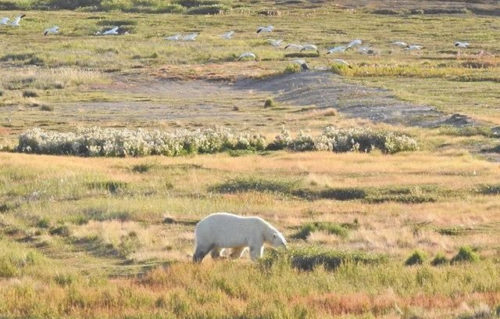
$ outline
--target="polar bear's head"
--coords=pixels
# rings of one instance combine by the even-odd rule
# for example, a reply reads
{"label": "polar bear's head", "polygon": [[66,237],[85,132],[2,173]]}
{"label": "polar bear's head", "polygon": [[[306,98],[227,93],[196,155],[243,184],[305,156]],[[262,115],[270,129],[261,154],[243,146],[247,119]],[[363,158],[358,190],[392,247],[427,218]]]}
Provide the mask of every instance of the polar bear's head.
{"label": "polar bear's head", "polygon": [[287,243],[286,240],[282,234],[278,231],[273,231],[271,238],[271,245],[274,247],[287,247]]}

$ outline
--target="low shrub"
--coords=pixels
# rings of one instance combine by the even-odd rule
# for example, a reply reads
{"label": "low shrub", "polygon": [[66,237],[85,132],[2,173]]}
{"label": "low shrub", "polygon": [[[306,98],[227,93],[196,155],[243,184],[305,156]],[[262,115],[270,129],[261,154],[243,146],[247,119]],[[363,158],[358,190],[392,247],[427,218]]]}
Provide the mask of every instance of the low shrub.
{"label": "low shrub", "polygon": [[118,246],[118,251],[120,255],[121,256],[125,258],[129,256],[131,254],[137,251],[141,246],[141,244],[137,235],[135,232],[131,232],[126,235],[121,236],[119,245]]}
{"label": "low shrub", "polygon": [[444,265],[449,263],[449,261],[443,253],[438,253],[433,259],[431,262],[431,265],[436,266]]}
{"label": "low shrub", "polygon": [[151,131],[141,130],[90,128],[80,129],[75,133],[71,132],[67,133],[53,132],[46,131],[36,128],[27,131],[20,135],[17,150],[26,153],[55,154],[85,156],[116,156],[120,157],[129,156],[161,155],[172,156],[194,153],[214,153],[234,149],[241,149],[264,150],[265,146],[265,138],[258,134],[233,134],[230,130],[222,128],[189,131],[185,130],[178,130],[171,133],[157,130]]}
{"label": "low shrub", "polygon": [[50,228],[49,233],[52,235],[56,235],[64,237],[68,237],[70,234],[70,229],[65,225],[61,225],[59,226],[58,226]]}
{"label": "low shrub", "polygon": [[298,73],[302,71],[302,69],[300,65],[296,63],[291,63],[287,65],[284,70],[284,73],[290,74],[291,73]]}
{"label": "low shrub", "polygon": [[37,92],[32,90],[25,90],[24,92],[23,90],[22,96],[25,98],[37,97],[39,96]]}
{"label": "low shrub", "polygon": [[451,263],[453,264],[460,263],[470,263],[479,261],[479,255],[475,252],[473,251],[471,247],[467,246],[464,246],[460,247],[459,252],[451,259]]}
{"label": "low shrub", "polygon": [[271,108],[276,106],[276,105],[273,99],[271,98],[269,98],[265,100],[264,104],[264,108]]}
{"label": "low shrub", "polygon": [[49,219],[45,218],[41,218],[37,223],[36,226],[40,228],[48,228],[50,227],[50,223]]}
{"label": "low shrub", "polygon": [[187,14],[196,15],[203,15],[205,14],[210,15],[221,14],[229,10],[230,9],[226,6],[218,4],[214,4],[214,5],[201,6],[189,8],[186,12]]}
{"label": "low shrub", "polygon": [[[234,133],[230,130],[225,128],[214,128],[191,130],[180,129],[173,132],[139,129],[135,130],[94,127],[79,129],[75,132],[59,132],[45,131],[38,128],[30,129],[20,135],[17,151],[29,153],[71,155],[84,156],[115,156],[119,157],[155,155],[176,156],[195,153],[214,153],[235,150],[249,150],[256,151],[285,149],[295,151],[323,151],[328,150],[336,152],[359,151],[368,152],[374,149],[379,149],[383,152],[390,154],[402,151],[412,151],[418,149],[417,142],[411,137],[393,132],[379,131],[374,131],[364,128],[338,129],[329,126],[318,136],[313,137],[301,130],[294,139],[286,129],[282,129],[281,133],[271,143],[267,144],[265,139],[261,134]],[[45,110],[52,110],[51,106],[47,108],[41,107]]]}
{"label": "low shrub", "polygon": [[417,250],[415,250],[407,259],[405,262],[405,265],[410,266],[415,265],[419,265],[423,264],[426,258],[426,256],[424,252]]}
{"label": "low shrub", "polygon": [[42,104],[44,105],[41,105],[40,109],[43,111],[50,111],[48,112],[54,111],[54,107],[53,106]]}

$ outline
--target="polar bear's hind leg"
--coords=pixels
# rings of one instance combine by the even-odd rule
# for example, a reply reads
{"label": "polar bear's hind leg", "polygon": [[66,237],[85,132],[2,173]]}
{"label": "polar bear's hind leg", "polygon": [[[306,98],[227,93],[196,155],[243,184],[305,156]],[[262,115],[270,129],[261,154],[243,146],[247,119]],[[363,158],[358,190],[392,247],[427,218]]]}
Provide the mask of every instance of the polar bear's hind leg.
{"label": "polar bear's hind leg", "polygon": [[230,255],[230,258],[235,259],[240,258],[245,248],[246,247],[235,247],[237,248],[233,248]]}

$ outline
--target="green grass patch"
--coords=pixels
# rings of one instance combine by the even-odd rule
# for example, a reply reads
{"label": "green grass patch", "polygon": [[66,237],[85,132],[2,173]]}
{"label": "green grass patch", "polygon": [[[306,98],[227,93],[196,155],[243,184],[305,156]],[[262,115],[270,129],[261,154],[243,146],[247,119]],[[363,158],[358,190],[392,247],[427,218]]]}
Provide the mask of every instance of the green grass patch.
{"label": "green grass patch", "polygon": [[479,261],[479,255],[475,252],[474,252],[472,248],[468,246],[464,246],[460,247],[459,252],[452,258],[450,262],[453,264],[462,263],[471,263]]}
{"label": "green grass patch", "polygon": [[349,233],[349,228],[345,227],[342,225],[329,222],[313,222],[315,223],[310,223],[303,225],[297,233],[291,236],[292,238],[297,239],[307,239],[311,233],[318,231],[323,231],[329,234],[333,234],[338,236],[342,238],[346,238]]}
{"label": "green grass patch", "polygon": [[426,259],[427,258],[425,253],[419,250],[416,250],[406,259],[405,264],[407,266],[420,265],[424,263]]}
{"label": "green grass patch", "polygon": [[264,108],[272,108],[276,106],[276,104],[272,98],[269,98],[265,100],[264,104]]}
{"label": "green grass patch", "polygon": [[331,188],[320,190],[316,190],[308,189],[304,188],[295,190],[291,193],[295,196],[306,199],[310,200],[325,199],[333,199],[343,201],[360,199],[364,199],[368,194],[366,190],[361,188],[353,187],[346,188]]}
{"label": "green grass patch", "polygon": [[96,181],[88,184],[88,188],[92,190],[104,190],[112,194],[116,194],[124,191],[127,187],[127,183],[119,181]]}
{"label": "green grass patch", "polygon": [[480,185],[477,191],[479,194],[486,195],[500,195],[500,184],[492,184],[488,185]]}
{"label": "green grass patch", "polygon": [[453,195],[452,194],[436,185],[416,185],[412,186],[403,186],[385,187],[377,189],[373,188],[369,191],[369,194],[365,200],[370,203],[397,202],[412,204],[435,202],[440,198]]}
{"label": "green grass patch", "polygon": [[444,265],[449,264],[450,261],[446,257],[443,253],[439,253],[432,259],[431,264],[433,266],[440,266]]}
{"label": "green grass patch", "polygon": [[298,183],[299,182],[294,180],[274,179],[264,179],[253,177],[248,177],[246,178],[241,178],[231,179],[227,181],[213,186],[209,188],[209,191],[221,193],[233,193],[255,191],[259,192],[263,192],[278,193],[287,195],[291,194]]}
{"label": "green grass patch", "polygon": [[278,179],[274,180],[250,177],[248,178],[239,178],[226,181],[210,187],[210,191],[222,193],[231,193],[252,191],[278,193],[289,196],[293,196],[307,200],[317,200],[326,199],[343,201],[360,200],[373,204],[388,202],[397,202],[410,204],[414,204],[436,202],[443,198],[452,197],[458,195],[457,191],[446,190],[436,185],[389,186],[380,188],[370,187],[363,188],[359,187],[335,188],[316,189],[300,187],[301,185],[299,181],[295,181]]}
{"label": "green grass patch", "polygon": [[491,127],[485,126],[466,126],[462,127],[446,126],[439,129],[440,134],[444,135],[457,136],[476,136],[495,137],[494,132]]}
{"label": "green grass patch", "polygon": [[437,229],[437,232],[442,235],[451,236],[456,236],[465,235],[472,230],[471,228],[467,228],[458,226],[454,226],[450,227],[445,227]]}

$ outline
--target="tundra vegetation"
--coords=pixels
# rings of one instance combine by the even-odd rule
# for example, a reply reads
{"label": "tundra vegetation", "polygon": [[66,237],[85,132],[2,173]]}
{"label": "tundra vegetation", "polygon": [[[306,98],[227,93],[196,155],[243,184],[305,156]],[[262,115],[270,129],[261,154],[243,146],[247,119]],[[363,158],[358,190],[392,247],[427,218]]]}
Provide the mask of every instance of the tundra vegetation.
{"label": "tundra vegetation", "polygon": [[[500,311],[500,226],[499,113],[500,49],[498,9],[494,1],[409,1],[388,7],[385,1],[373,1],[369,7],[358,1],[317,2],[313,1],[119,0],[0,0],[0,18],[26,14],[19,27],[0,26],[0,262],[0,318],[379,318],[494,318]],[[288,251],[268,249],[257,264],[244,259],[192,263],[194,225],[205,215],[218,211],[261,216],[279,229],[289,241]],[[329,72],[333,78],[358,86],[334,102],[336,109],[292,104],[275,88],[241,89],[242,83],[303,74],[291,60],[301,55],[313,71]],[[344,115],[341,111],[347,98],[365,103],[376,97],[362,95],[374,91],[406,103],[429,106],[448,115],[460,113],[468,122],[426,127],[377,122]],[[363,55],[352,49],[331,58],[324,49],[358,38],[377,49],[377,55]],[[284,51],[268,44],[267,37],[298,43],[315,43],[320,49],[320,56]],[[164,36],[200,32],[196,41],[174,42],[164,40]],[[97,36],[95,32],[117,25],[129,33],[117,36]],[[424,45],[421,51],[408,51],[391,45],[394,40]],[[256,35],[257,26],[274,24],[273,34]],[[257,61],[237,61],[239,55],[250,50],[257,55]],[[43,36],[43,29],[59,24],[60,34]],[[456,40],[470,41],[470,49],[454,48]],[[233,40],[221,39],[220,34],[234,29]],[[344,58],[352,67],[338,65],[333,58]]]}

